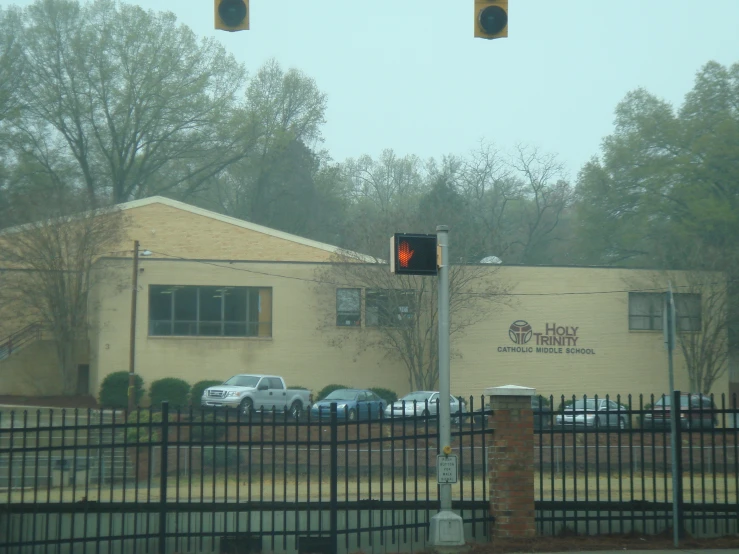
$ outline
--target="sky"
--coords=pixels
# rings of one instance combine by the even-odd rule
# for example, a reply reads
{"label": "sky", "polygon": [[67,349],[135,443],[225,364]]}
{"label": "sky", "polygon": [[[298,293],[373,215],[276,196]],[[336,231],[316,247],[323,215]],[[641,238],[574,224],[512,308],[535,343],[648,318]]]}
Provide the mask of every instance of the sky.
{"label": "sky", "polygon": [[[170,11],[199,35],[216,37],[252,74],[268,59],[275,58],[285,69],[295,67],[311,77],[328,98],[323,146],[336,161],[368,154],[375,157],[388,147],[400,155],[413,154],[426,158],[452,154],[465,155],[486,140],[505,152],[522,143],[557,155],[571,178],[599,149],[602,139],[612,131],[614,109],[629,91],[641,87],[677,106],[692,87],[696,71],[711,59],[727,66],[739,61],[739,0],[566,0],[509,0],[509,38],[489,41],[473,38],[474,0],[249,0],[251,30],[233,33],[214,30],[214,0],[128,0],[149,9]],[[30,0],[0,0],[0,5],[28,5]]]}

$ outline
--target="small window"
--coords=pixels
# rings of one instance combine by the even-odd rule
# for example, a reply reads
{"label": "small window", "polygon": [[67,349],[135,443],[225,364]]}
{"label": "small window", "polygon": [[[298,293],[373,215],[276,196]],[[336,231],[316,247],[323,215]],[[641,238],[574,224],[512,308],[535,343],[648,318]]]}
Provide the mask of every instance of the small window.
{"label": "small window", "polygon": [[270,389],[279,390],[283,390],[283,385],[282,381],[278,378],[269,378],[269,381]]}
{"label": "small window", "polygon": [[336,326],[361,326],[361,289],[339,288],[336,292]]}
{"label": "small window", "polygon": [[663,312],[664,294],[660,293],[629,293],[629,330],[662,330],[663,326]]}
{"label": "small window", "polygon": [[701,331],[702,326],[701,315],[701,298],[700,294],[692,294],[683,293],[674,295],[676,318],[676,328],[678,332],[682,331],[693,332]]}
{"label": "small window", "polygon": [[365,301],[365,322],[367,326],[382,327],[398,327],[412,323],[415,316],[415,292],[406,290],[391,290],[387,291],[367,290]]}

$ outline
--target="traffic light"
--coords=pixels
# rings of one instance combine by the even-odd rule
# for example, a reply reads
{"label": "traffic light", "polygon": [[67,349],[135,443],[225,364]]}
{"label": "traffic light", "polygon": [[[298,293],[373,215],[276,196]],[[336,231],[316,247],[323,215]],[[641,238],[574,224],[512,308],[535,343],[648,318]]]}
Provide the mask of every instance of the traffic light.
{"label": "traffic light", "polygon": [[214,0],[215,14],[215,29],[229,31],[249,30],[249,0]]}
{"label": "traffic light", "polygon": [[475,37],[490,39],[504,38],[508,36],[508,0],[475,0]]}
{"label": "traffic light", "polygon": [[433,234],[404,234],[396,233],[391,239],[391,272],[396,274],[417,275],[437,275],[438,271],[437,262],[437,236]]}

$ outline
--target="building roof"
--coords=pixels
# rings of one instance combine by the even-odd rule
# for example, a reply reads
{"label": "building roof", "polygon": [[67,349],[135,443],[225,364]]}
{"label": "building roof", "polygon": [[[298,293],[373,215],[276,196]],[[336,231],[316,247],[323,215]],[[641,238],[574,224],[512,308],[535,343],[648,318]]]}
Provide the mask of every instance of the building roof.
{"label": "building roof", "polygon": [[[240,219],[188,204],[183,202],[160,196],[154,196],[123,203],[117,206],[120,210],[124,211],[154,204],[160,204],[225,223],[249,230],[314,248],[337,254],[346,253],[342,248],[281,231]],[[365,261],[376,261],[373,257],[355,253],[348,253],[357,255]]]}
{"label": "building roof", "polygon": [[[381,261],[373,257],[351,251],[335,246],[271,228],[202,208],[162,196],[152,196],[119,204],[110,208],[124,211],[159,204],[224,223],[305,246],[336,254],[347,256],[355,260],[370,263],[376,263]],[[29,223],[5,229],[0,231],[0,235],[11,234],[29,228]]]}

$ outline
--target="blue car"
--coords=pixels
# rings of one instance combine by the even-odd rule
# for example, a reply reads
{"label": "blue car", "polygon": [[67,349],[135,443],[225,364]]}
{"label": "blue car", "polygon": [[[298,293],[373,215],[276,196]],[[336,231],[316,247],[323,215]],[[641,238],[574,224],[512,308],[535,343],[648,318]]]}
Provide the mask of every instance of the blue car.
{"label": "blue car", "polygon": [[352,421],[363,419],[377,419],[381,418],[386,406],[386,402],[372,391],[356,389],[339,389],[332,392],[323,399],[313,404],[310,412],[313,419],[330,419],[331,403],[337,403],[337,419]]}

